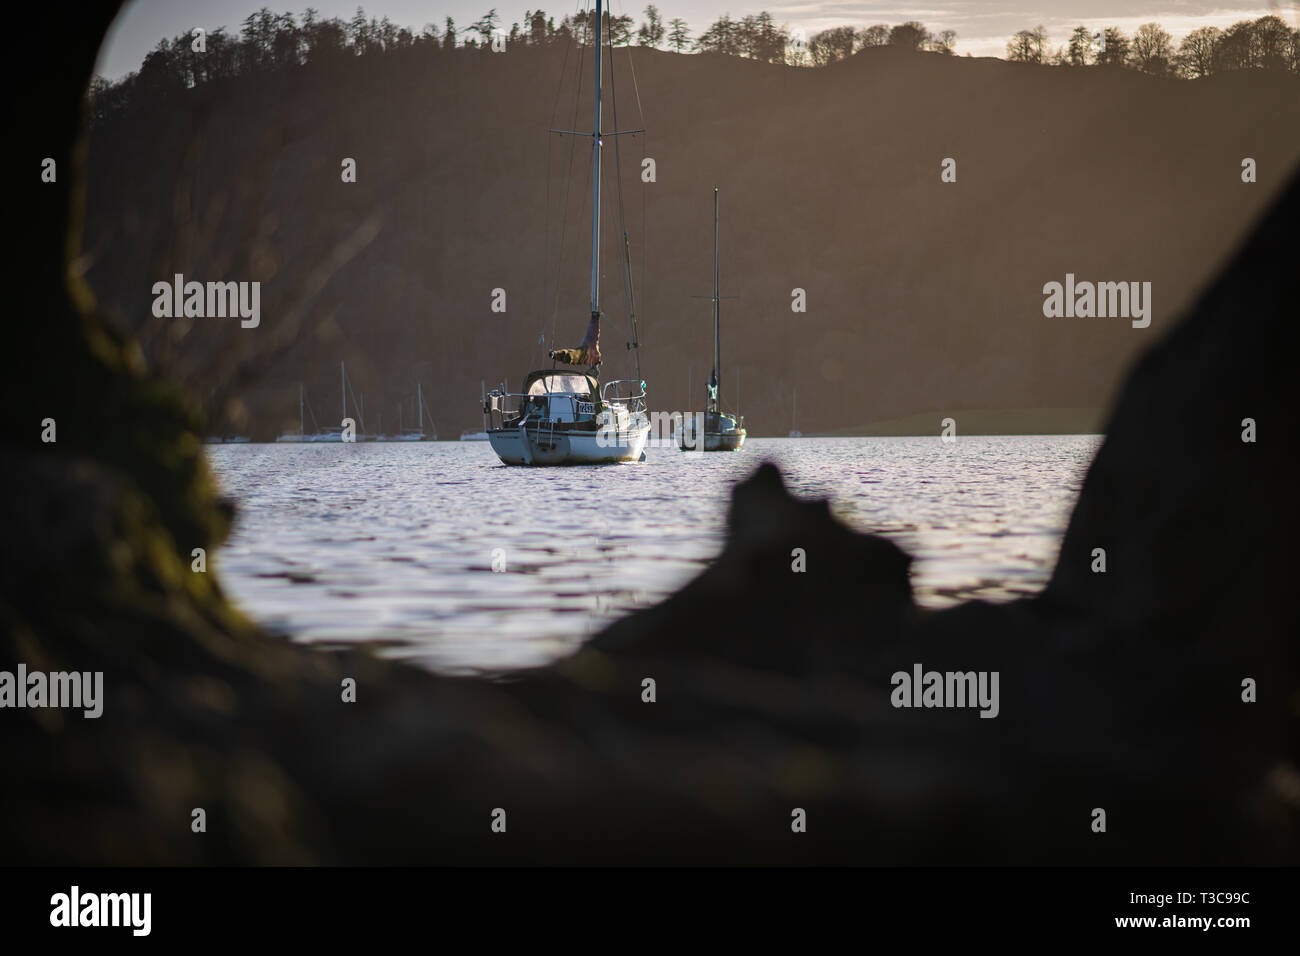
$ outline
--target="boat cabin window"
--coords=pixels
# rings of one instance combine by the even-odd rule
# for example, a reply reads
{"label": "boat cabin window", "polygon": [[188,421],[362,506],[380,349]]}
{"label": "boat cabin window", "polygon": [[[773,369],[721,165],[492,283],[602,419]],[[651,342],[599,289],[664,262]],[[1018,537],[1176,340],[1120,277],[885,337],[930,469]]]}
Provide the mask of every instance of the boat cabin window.
{"label": "boat cabin window", "polygon": [[528,387],[528,395],[562,394],[585,397],[589,397],[591,392],[590,381],[583,375],[560,373],[556,373],[535,379]]}
{"label": "boat cabin window", "polygon": [[564,422],[578,421],[595,413],[595,402],[591,381],[586,375],[560,372],[543,374],[529,382],[526,388],[527,399],[525,409],[526,413],[534,417]]}

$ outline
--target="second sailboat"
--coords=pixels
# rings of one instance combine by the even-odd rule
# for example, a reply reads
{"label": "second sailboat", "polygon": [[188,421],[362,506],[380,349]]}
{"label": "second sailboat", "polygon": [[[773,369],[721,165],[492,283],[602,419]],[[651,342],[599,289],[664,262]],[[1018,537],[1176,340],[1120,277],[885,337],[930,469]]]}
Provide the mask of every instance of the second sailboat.
{"label": "second sailboat", "polygon": [[[747,435],[742,418],[723,412],[719,395],[722,377],[720,337],[720,293],[718,251],[718,188],[714,188],[713,277],[712,309],[713,321],[713,371],[706,388],[706,409],[703,416],[703,451],[740,451]],[[687,415],[679,439],[679,447],[686,451],[700,450],[700,437],[694,433],[700,419]]]}

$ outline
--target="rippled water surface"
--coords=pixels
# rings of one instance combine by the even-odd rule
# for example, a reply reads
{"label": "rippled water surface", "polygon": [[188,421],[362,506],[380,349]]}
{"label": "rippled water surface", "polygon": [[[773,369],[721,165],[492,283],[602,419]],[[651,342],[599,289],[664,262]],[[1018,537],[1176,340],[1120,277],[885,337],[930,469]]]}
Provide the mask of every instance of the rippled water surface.
{"label": "rippled water surface", "polygon": [[934,438],[843,438],[753,439],[737,454],[685,455],[673,449],[651,449],[646,464],[544,469],[501,466],[486,442],[209,446],[209,456],[225,492],[240,505],[235,531],[215,563],[229,593],[261,623],[308,642],[382,642],[387,652],[443,670],[492,669],[536,665],[568,652],[611,618],[661,599],[698,573],[720,549],[730,488],[765,458],[780,464],[796,494],[831,497],[837,514],[856,528],[888,535],[916,558],[912,577],[921,603],[935,607],[972,597],[1000,600],[1035,591],[1046,581],[1081,481],[1100,440],[1093,436],[962,437],[951,445]]}

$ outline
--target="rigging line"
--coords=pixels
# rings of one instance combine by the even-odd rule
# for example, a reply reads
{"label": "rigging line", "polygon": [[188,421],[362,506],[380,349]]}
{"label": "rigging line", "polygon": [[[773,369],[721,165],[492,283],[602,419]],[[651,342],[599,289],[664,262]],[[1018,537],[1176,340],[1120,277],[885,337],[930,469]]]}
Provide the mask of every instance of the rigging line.
{"label": "rigging line", "polygon": [[[614,135],[615,157],[614,169],[612,172],[614,188],[618,197],[620,234],[624,238],[624,251],[626,248],[626,235],[623,211],[623,195],[622,188],[620,136]],[[614,130],[619,130],[617,115],[617,100],[615,80],[615,63],[613,51],[613,32],[611,28],[608,34],[609,48],[610,96],[611,114]],[[625,266],[623,278],[624,306],[630,316],[632,314],[629,302],[629,278]],[[628,325],[620,323],[619,327],[623,330],[626,340],[630,342]],[[626,254],[623,250],[621,257],[626,264]]]}
{"label": "rigging line", "polygon": [[558,82],[553,107],[551,127],[555,127],[564,79],[567,75],[567,63],[573,46],[569,43],[565,43],[564,56]]}
{"label": "rigging line", "polygon": [[628,60],[638,111],[640,121],[638,125],[644,129],[646,126],[644,112],[642,106],[632,53],[630,46],[628,47]]}
{"label": "rigging line", "polygon": [[[533,345],[533,360],[529,365],[536,368],[537,357],[537,346],[544,341],[547,317],[546,310],[550,297],[549,291],[550,273],[549,246],[551,214],[552,171],[552,155],[550,134],[547,134],[546,179],[546,202],[544,216],[544,242],[542,306],[538,340]],[[567,73],[567,63],[571,53],[571,44],[565,43],[561,71],[560,69],[553,104],[551,128],[555,127],[565,77]]]}
{"label": "rigging line", "polygon": [[[632,51],[629,44],[627,57],[637,105],[639,121],[638,126],[642,129],[641,138],[641,169],[644,169],[644,161],[646,157],[646,141],[644,131],[647,125],[639,92],[639,83],[637,79]],[[642,209],[641,224],[642,228],[641,241],[642,258],[641,281],[641,289],[646,289],[646,225],[645,221],[647,189],[643,181],[641,187]],[[641,378],[639,355],[639,336],[634,310],[631,321],[638,348],[634,350],[637,380]],[[628,276],[627,280],[630,288],[631,263],[630,252],[627,248],[627,234],[624,228],[625,248],[625,259]],[[611,89],[613,86],[613,67],[614,59],[611,45]],[[620,210],[623,196],[620,189]],[[619,0],[620,9],[624,6]]]}
{"label": "rigging line", "polygon": [[[635,297],[632,285],[630,254],[628,242],[621,172],[621,147],[619,141],[620,137],[615,136],[615,165],[616,169],[615,184],[618,200],[619,230],[623,241],[621,253],[624,277],[624,300],[631,331],[625,325],[624,332],[627,337],[628,351],[634,353],[630,356],[639,380],[639,357],[635,354],[639,347],[635,333]],[[610,79],[612,116],[615,130],[619,129],[617,114],[617,102],[612,29],[610,35]]]}
{"label": "rigging line", "polygon": [[[621,181],[617,167],[618,161],[617,153],[618,149],[616,144],[615,170],[609,171],[602,170],[603,174],[612,179],[615,190],[621,192]],[[609,321],[614,322],[623,332],[626,338],[630,341],[629,329],[626,323],[617,321],[612,315],[606,314],[605,318]],[[624,269],[623,293],[624,307],[628,309],[628,289],[626,273]],[[620,217],[620,239],[625,235],[621,228],[621,214]]]}
{"label": "rigging line", "polygon": [[538,340],[533,345],[532,358],[529,366],[535,368],[538,357],[537,352],[537,345],[544,341],[546,322],[546,306],[549,299],[549,240],[551,209],[551,142],[548,134],[547,139],[547,150],[545,175],[546,179],[546,197],[544,221],[544,239],[543,278],[543,298]]}
{"label": "rigging line", "polygon": [[[646,203],[647,193],[646,184],[643,180],[641,187],[642,209],[641,223],[642,227],[641,244],[642,255],[641,288],[646,290],[646,257],[647,253],[646,232]],[[639,120],[638,126],[644,130],[648,129],[642,104],[632,51],[628,49],[628,62],[634,90],[634,96],[637,104]],[[647,149],[647,140],[645,132],[641,134],[642,159],[641,168],[644,169]],[[638,373],[638,380],[640,379],[639,348],[637,361]]]}
{"label": "rigging line", "polygon": [[[594,158],[589,152],[586,168],[586,172],[584,178],[584,195],[581,201],[580,212],[585,208],[586,197],[591,191],[590,187],[594,171]],[[557,281],[556,296],[556,310],[558,313],[559,291],[559,285]],[[554,315],[553,317],[552,340],[552,348],[554,344]],[[552,369],[556,367],[556,362],[553,358],[552,365]]]}
{"label": "rigging line", "polygon": [[[561,211],[561,235],[557,253],[556,278],[552,311],[549,349],[554,350],[564,253],[568,219],[567,213],[573,177],[573,163],[577,140],[575,136],[570,143],[570,153],[566,179],[564,202]],[[581,89],[581,78],[586,48],[586,35],[584,31],[583,41],[579,49],[578,73],[575,85],[572,125],[576,126]],[[586,8],[585,2],[579,4],[580,12]],[[548,157],[549,155],[549,137],[548,139]]]}
{"label": "rigging line", "polygon": [[[615,137],[615,146],[616,152],[614,170],[609,169],[610,164],[602,163],[601,173],[608,179],[612,178],[614,190],[621,192],[621,180],[618,167],[618,152],[617,137]],[[607,322],[614,322],[627,336],[628,332],[626,324],[618,322],[613,315],[602,310],[602,314]],[[626,276],[624,282],[624,305],[627,306],[626,293]],[[608,240],[607,234],[602,230],[602,239]],[[613,92],[611,88],[611,104],[613,101]],[[616,123],[616,115],[613,118]]]}
{"label": "rigging line", "polygon": [[[641,188],[642,209],[641,224],[642,228],[640,242],[642,252],[641,275],[641,288],[646,291],[646,251],[647,247],[646,238],[646,198],[647,194],[646,183],[642,181]],[[641,152],[642,163],[640,168],[644,169],[646,156],[646,140],[643,133],[641,140],[642,147]],[[638,379],[640,378],[639,369],[639,348],[638,351]],[[643,308],[648,299],[643,299]]]}

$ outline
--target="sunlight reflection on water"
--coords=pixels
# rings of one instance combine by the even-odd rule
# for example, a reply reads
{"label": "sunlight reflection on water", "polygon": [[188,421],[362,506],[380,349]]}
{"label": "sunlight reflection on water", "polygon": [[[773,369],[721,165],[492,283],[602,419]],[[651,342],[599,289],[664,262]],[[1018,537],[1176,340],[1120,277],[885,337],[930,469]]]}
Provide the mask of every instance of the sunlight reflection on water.
{"label": "sunlight reflection on water", "polygon": [[[697,574],[720,549],[730,489],[764,459],[778,463],[796,494],[831,497],[836,514],[860,530],[885,534],[914,556],[913,579],[919,602],[934,608],[974,597],[1000,601],[1036,591],[1046,582],[1087,467],[1101,441],[1097,436],[965,436],[948,445],[934,437],[751,439],[742,453],[688,456],[671,449],[651,449],[647,464],[553,469],[502,467],[486,442],[234,445],[207,448],[224,491],[239,503],[235,532],[214,563],[228,592],[254,619],[303,641],[383,643],[386,653],[449,672],[534,666],[566,654],[611,619],[659,600]],[[503,551],[506,573],[493,573],[493,550]]]}

